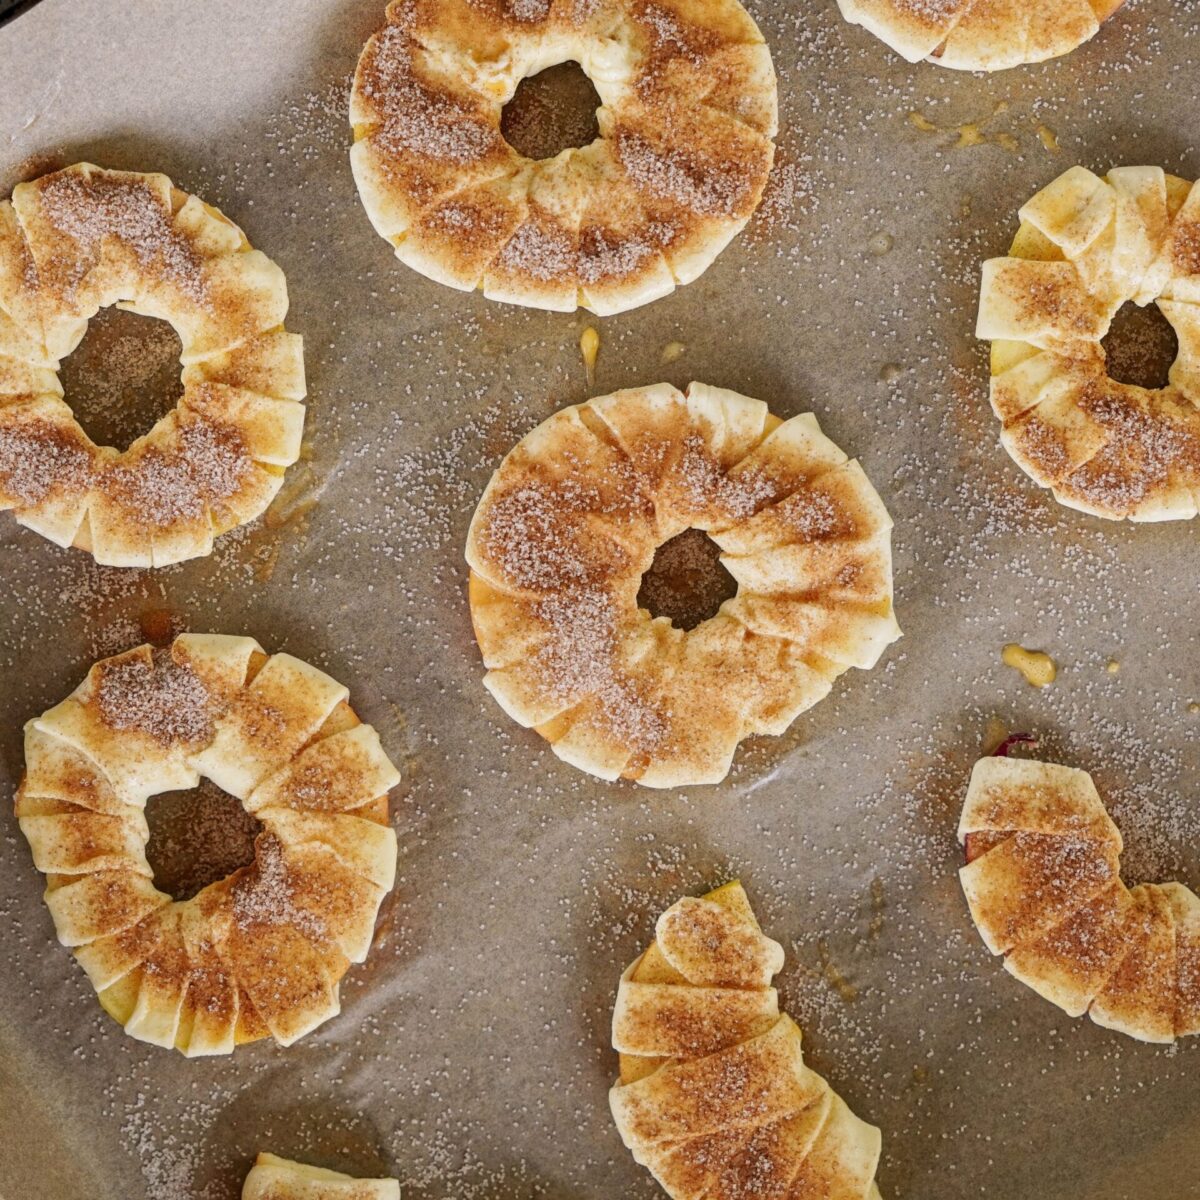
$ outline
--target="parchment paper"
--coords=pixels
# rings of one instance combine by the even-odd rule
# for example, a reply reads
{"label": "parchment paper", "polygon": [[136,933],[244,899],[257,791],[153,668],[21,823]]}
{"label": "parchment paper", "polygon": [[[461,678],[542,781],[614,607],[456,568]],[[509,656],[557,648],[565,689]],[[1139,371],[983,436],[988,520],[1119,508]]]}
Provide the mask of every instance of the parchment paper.
{"label": "parchment paper", "polygon": [[[220,542],[213,558],[154,573],[102,570],[1,518],[0,789],[8,798],[21,773],[21,724],[67,694],[94,659],[140,641],[139,621],[163,610],[193,628],[247,634],[315,662],[343,680],[406,774],[394,800],[401,877],[373,954],[343,985],[343,1015],[287,1051],[257,1043],[227,1059],[190,1061],[124,1037],[54,934],[27,848],[10,814],[0,846],[0,1190],[8,1200],[232,1200],[258,1148],[362,1173],[396,1173],[409,1200],[607,1200],[660,1194],[619,1143],[605,1101],[615,1064],[606,1033],[618,975],[675,897],[741,875],[767,929],[789,949],[783,998],[806,1032],[811,1059],[858,1112],[884,1129],[883,1195],[921,1200],[1187,1200],[1200,1195],[1198,1045],[1158,1050],[1065,1016],[1010,978],[985,952],[959,895],[953,834],[968,769],[997,725],[1041,732],[1047,755],[1093,770],[1125,833],[1128,880],[1200,878],[1197,623],[1198,523],[1116,527],[1060,509],[1004,456],[986,402],[985,352],[972,340],[978,262],[1007,249],[1019,204],[1070,164],[1155,163],[1195,179],[1200,12],[1191,0],[1136,0],[1091,44],[1057,63],[981,78],[903,63],[824,0],[750,0],[776,57],[784,118],[776,180],[764,214],[697,283],[648,308],[604,321],[595,389],[587,387],[577,347],[583,319],[504,307],[431,284],[397,263],[363,216],[348,168],[344,87],[382,0],[43,1],[0,32],[1,187],[77,159],[165,173],[230,214],[289,276],[292,327],[307,337],[310,455],[265,523]],[[664,795],[587,779],[507,720],[485,693],[464,596],[463,536],[476,499],[502,454],[549,411],[589,394],[661,379],[708,381],[763,398],[783,417],[807,410],[865,467],[895,516],[897,607],[906,635],[873,673],[852,672],[786,736],[746,746],[724,785]],[[998,661],[1008,640],[1048,650],[1061,665],[1058,682],[1038,693]]]}

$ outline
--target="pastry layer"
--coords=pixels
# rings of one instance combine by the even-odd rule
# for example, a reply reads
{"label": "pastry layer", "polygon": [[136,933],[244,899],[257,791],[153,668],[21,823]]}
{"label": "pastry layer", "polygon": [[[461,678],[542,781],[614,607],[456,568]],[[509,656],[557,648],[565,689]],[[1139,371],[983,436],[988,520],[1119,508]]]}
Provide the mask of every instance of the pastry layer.
{"label": "pastry layer", "polygon": [[[371,726],[361,723],[347,703],[347,688],[286,653],[268,657],[253,639],[184,633],[165,651],[145,646],[97,663],[70,697],[26,725],[26,771],[16,798],[16,814],[38,868],[47,875],[46,897],[60,941],[74,951],[106,1009],[133,1036],[192,1056],[229,1053],[235,1044],[267,1036],[286,1046],[338,1012],[338,984],[350,964],[367,957],[380,904],[394,883],[397,849],[387,814],[387,793],[400,779]],[[262,823],[252,863],[179,903],[156,889],[145,853],[149,833],[143,809],[154,794],[196,786],[203,776],[234,796]]]}

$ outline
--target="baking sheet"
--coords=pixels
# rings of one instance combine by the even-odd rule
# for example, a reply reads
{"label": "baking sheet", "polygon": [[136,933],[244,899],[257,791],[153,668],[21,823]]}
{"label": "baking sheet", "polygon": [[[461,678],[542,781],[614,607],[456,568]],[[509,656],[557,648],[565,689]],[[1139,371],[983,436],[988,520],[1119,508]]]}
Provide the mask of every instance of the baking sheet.
{"label": "baking sheet", "polygon": [[[1118,528],[1062,509],[1028,483],[1000,449],[986,402],[985,352],[971,339],[978,261],[1005,250],[1020,202],[1068,166],[1150,162],[1194,178],[1200,14],[1191,0],[1134,0],[1093,43],[1063,61],[983,79],[900,62],[869,35],[841,23],[833,3],[750,2],[775,53],[784,116],[779,165],[764,213],[697,283],[648,308],[604,321],[595,389],[587,387],[576,344],[584,319],[508,308],[431,284],[395,262],[362,213],[348,168],[344,95],[360,46],[382,16],[380,0],[208,0],[203,4],[45,0],[0,32],[0,186],[84,157],[114,167],[162,170],[230,215],[288,273],[292,327],[307,337],[311,451],[265,522],[222,540],[212,558],[149,574],[98,568],[1,518],[0,789],[9,796],[20,774],[21,724],[70,691],[95,658],[138,642],[144,618],[252,636],[317,663],[342,680],[406,773],[393,805],[401,872],[374,954],[343,984],[343,1015],[287,1051],[259,1043],[223,1060],[189,1061],[124,1037],[54,935],[24,840],[9,815],[0,849],[0,1191],[9,1200],[232,1198],[259,1147],[360,1173],[396,1173],[409,1200],[595,1200],[660,1194],[619,1143],[605,1101],[615,1067],[606,1032],[618,975],[675,897],[741,875],[768,931],[788,947],[783,999],[804,1028],[811,1061],[885,1138],[880,1184],[886,1197],[1141,1200],[1200,1197],[1196,1045],[1154,1049],[1065,1016],[1014,981],[983,950],[958,891],[953,833],[967,771],[996,724],[1043,733],[1051,756],[1094,771],[1126,836],[1128,880],[1200,879],[1197,624],[1197,523]],[[600,391],[662,379],[723,384],[765,399],[781,417],[812,409],[837,443],[861,459],[895,516],[897,608],[906,635],[873,673],[852,672],[784,737],[746,745],[724,785],[662,794],[587,779],[505,718],[484,691],[466,609],[461,547],[472,507],[501,455],[550,410]],[[998,662],[1008,640],[1047,649],[1061,665],[1058,682],[1039,693]]]}

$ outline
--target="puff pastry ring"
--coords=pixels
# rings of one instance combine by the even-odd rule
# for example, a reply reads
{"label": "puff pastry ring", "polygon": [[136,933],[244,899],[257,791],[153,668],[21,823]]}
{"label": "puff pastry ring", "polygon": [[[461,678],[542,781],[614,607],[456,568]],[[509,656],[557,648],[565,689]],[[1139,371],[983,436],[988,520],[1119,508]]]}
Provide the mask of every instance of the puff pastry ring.
{"label": "puff pastry ring", "polygon": [[[756,24],[735,0],[392,0],[385,27],[369,41],[360,58],[352,95],[353,170],[368,216],[402,261],[432,279],[462,290],[482,289],[488,298],[540,308],[616,313],[653,300],[698,277],[747,221],[760,201],[772,162],[777,120],[776,82],[771,57]],[[597,114],[601,135],[589,145],[537,162],[514,151],[501,134],[501,111],[523,78],[566,60],[576,60],[592,79],[602,102]]]}
{"label": "puff pastry ring", "polygon": [[[601,778],[627,777],[654,788],[718,782],[727,774],[738,743],[749,734],[781,734],[799,714],[826,697],[835,679],[851,667],[870,668],[900,632],[892,608],[891,518],[862,468],[824,435],[811,413],[781,422],[761,401],[693,382],[684,394],[666,384],[614,393],[556,413],[525,437],[497,469],[476,511],[468,539],[471,615],[488,672],[484,684],[513,719],[545,736],[559,757]],[[686,631],[638,606],[639,585],[659,546],[690,528],[710,535],[739,590],[712,618]]]}
{"label": "puff pastry ring", "polygon": [[[236,1044],[269,1036],[286,1046],[337,1013],[339,980],[370,948],[378,907],[395,881],[396,837],[388,823],[388,791],[399,779],[374,730],[354,716],[345,686],[288,654],[268,655],[250,638],[184,633],[165,651],[146,646],[97,663],[70,697],[26,725],[25,774],[17,794],[16,813],[38,869],[47,874],[46,899],[61,943],[71,948],[99,994],[101,1004],[131,1036],[193,1056],[229,1053]],[[237,798],[262,823],[253,862],[180,903],[156,889],[147,857],[146,801],[155,794],[195,786],[203,776]]]}
{"label": "puff pastry ring", "polygon": [[[284,471],[300,454],[305,389],[301,338],[282,329],[289,298],[279,266],[251,246],[242,231],[214,208],[179,190],[164,175],[111,171],[79,164],[15,187],[11,201],[0,202],[0,508],[59,545],[87,549],[100,564],[142,567],[161,566],[211,553],[214,537],[263,513],[281,485]],[[77,346],[98,309],[113,305],[171,323],[182,343],[183,394],[177,406],[123,452],[94,444],[75,419],[58,378],[59,362]]]}

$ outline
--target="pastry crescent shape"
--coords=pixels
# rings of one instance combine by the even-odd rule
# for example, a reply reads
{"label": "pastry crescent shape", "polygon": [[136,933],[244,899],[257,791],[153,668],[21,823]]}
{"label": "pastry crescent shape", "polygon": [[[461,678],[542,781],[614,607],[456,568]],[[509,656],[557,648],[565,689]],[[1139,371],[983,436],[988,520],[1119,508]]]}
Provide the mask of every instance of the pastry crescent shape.
{"label": "pastry crescent shape", "polygon": [[620,1078],[610,1093],[611,1108],[623,1142],[675,1200],[737,1200],[742,1197],[779,1196],[794,1200],[867,1200],[879,1197],[874,1180],[880,1152],[880,1132],[856,1118],[825,1081],[804,1064],[799,1027],[780,1010],[771,979],[783,966],[783,948],[763,935],[740,883],[730,883],[702,898],[684,898],[658,918],[655,941],[622,975],[613,1017],[612,1044],[620,1055]]}
{"label": "pastry crescent shape", "polygon": [[973,919],[990,952],[1005,956],[1005,969],[1073,1017],[1088,1013],[1093,1021],[1144,1041],[1169,1043],[1182,1036],[1200,1033],[1200,898],[1180,883],[1150,884],[1127,888],[1118,875],[1122,841],[1087,772],[1059,765],[1000,757],[981,758],[974,768],[959,827],[968,862],[959,874]]}

